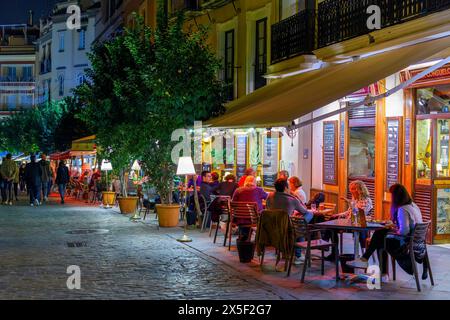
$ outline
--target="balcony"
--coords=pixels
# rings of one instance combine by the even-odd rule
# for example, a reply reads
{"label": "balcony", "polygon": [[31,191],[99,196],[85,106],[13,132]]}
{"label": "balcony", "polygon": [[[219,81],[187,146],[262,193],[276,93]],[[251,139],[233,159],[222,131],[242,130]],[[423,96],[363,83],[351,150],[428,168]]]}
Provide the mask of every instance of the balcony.
{"label": "balcony", "polygon": [[35,82],[35,78],[32,76],[25,77],[11,76],[0,76],[0,82],[5,83],[31,83]]}
{"label": "balcony", "polygon": [[272,26],[272,64],[300,55],[307,54],[316,49],[321,48],[372,32],[367,26],[367,20],[370,16],[365,12],[370,5],[378,5],[381,9],[381,29],[418,18],[450,8],[450,0],[326,0],[318,5],[318,9],[316,13],[317,21],[312,13],[305,10],[277,23]]}
{"label": "balcony", "polygon": [[315,22],[315,14],[313,10],[304,10],[296,14],[275,24],[272,25],[271,30],[272,35],[271,46],[271,60],[272,64],[300,55],[310,53],[314,50],[315,38],[315,30],[314,26]]}
{"label": "balcony", "polygon": [[200,0],[172,0],[171,3],[171,9],[172,13],[175,13],[179,11],[196,11],[200,10]]}

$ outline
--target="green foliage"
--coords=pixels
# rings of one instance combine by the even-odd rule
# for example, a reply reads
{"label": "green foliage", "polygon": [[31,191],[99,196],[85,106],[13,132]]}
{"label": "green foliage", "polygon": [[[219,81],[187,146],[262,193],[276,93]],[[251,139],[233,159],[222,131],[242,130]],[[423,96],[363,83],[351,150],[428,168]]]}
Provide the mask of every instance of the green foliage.
{"label": "green foliage", "polygon": [[61,118],[64,112],[64,102],[51,102],[24,111],[15,113],[0,123],[1,136],[0,140],[2,148],[11,152],[22,152],[26,153],[42,151],[48,153],[54,151],[55,139],[55,131],[59,124]]}
{"label": "green foliage", "polygon": [[156,31],[145,26],[141,17],[135,16],[136,21],[134,29],[126,29],[123,34],[101,45],[97,45],[90,56],[92,68],[88,73],[90,81],[75,89],[76,98],[84,105],[80,118],[89,124],[90,128],[96,132],[98,144],[106,151],[104,156],[111,160],[113,167],[128,171],[134,159],[140,159],[142,167],[153,185],[157,188],[163,203],[171,203],[171,194],[176,165],[171,162],[171,152],[175,142],[170,141],[172,132],[179,128],[186,128],[193,125],[194,120],[205,120],[224,111],[224,83],[216,78],[221,64],[206,44],[207,31],[204,27],[197,31],[183,31],[184,16],[180,13],[175,20],[169,21],[160,3]]}

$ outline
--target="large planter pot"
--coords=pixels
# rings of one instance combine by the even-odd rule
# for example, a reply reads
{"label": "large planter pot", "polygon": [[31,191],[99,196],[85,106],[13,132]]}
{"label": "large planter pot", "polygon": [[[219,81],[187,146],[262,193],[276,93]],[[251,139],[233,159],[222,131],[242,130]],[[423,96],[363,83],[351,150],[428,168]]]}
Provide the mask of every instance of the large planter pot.
{"label": "large planter pot", "polygon": [[103,192],[102,193],[102,201],[104,206],[110,206],[114,205],[115,201],[115,192],[105,191]]}
{"label": "large planter pot", "polygon": [[136,209],[137,209],[137,205],[139,198],[137,197],[118,197],[118,199],[120,211],[123,214],[130,214],[135,213]]}
{"label": "large planter pot", "polygon": [[180,206],[178,205],[171,205],[157,204],[156,207],[160,227],[177,227],[179,222]]}

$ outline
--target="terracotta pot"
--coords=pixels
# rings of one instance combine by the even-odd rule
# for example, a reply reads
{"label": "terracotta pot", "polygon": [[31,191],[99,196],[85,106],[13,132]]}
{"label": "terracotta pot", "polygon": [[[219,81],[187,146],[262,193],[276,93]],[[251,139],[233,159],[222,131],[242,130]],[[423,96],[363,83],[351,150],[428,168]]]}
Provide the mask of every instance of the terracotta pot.
{"label": "terracotta pot", "polygon": [[156,207],[160,227],[177,227],[179,222],[180,209],[180,205],[171,205],[157,204]]}
{"label": "terracotta pot", "polygon": [[118,197],[119,207],[122,214],[130,214],[135,213],[136,209],[137,209],[137,205],[139,198],[137,197]]}
{"label": "terracotta pot", "polygon": [[115,192],[108,192],[104,191],[106,192],[102,192],[102,201],[104,206],[109,205],[109,206],[113,206],[115,203]]}

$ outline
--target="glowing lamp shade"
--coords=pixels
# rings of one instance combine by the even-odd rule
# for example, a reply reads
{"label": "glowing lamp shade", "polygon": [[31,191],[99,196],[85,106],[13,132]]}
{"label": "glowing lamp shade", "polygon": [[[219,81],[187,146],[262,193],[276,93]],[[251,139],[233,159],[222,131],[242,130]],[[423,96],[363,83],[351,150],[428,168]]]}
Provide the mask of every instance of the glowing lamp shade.
{"label": "glowing lamp shade", "polygon": [[102,160],[101,169],[103,171],[111,171],[113,170],[111,162],[110,162],[106,160]]}
{"label": "glowing lamp shade", "polygon": [[141,169],[141,168],[137,160],[135,160],[132,167],[132,170],[136,171],[140,171]]}
{"label": "glowing lamp shade", "polygon": [[180,157],[178,162],[177,171],[176,175],[193,175],[196,173],[195,170],[193,162],[191,157]]}

